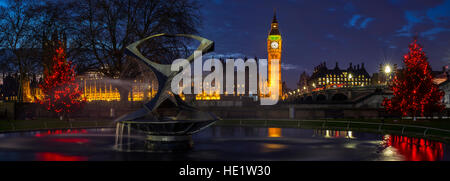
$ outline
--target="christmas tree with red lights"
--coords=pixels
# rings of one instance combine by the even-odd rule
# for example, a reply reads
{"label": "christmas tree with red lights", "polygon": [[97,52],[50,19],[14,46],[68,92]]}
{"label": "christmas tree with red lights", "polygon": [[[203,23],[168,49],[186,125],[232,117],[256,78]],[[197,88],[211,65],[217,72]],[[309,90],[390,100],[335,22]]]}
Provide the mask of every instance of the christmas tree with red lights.
{"label": "christmas tree with red lights", "polygon": [[44,94],[43,100],[38,100],[39,103],[46,105],[47,110],[54,112],[64,119],[66,119],[69,113],[78,110],[83,106],[86,101],[85,99],[81,97],[82,93],[79,87],[78,83],[75,82],[75,67],[73,66],[71,61],[66,60],[66,54],[60,43],[59,44],[60,46],[55,50],[55,54],[53,57],[53,64],[49,70],[44,70],[44,80],[39,86]]}
{"label": "christmas tree with red lights", "polygon": [[393,80],[393,84],[391,88],[393,92],[393,97],[389,99],[385,98],[382,104],[388,112],[393,113],[395,112],[400,113],[404,116],[413,116],[415,120],[415,116],[428,116],[435,112],[443,111],[444,107],[441,101],[444,94],[437,85],[433,83],[432,78],[431,68],[427,60],[427,58],[423,50],[422,46],[417,43],[417,38],[415,38],[413,42],[409,46],[409,53],[404,56],[405,68],[397,73]]}

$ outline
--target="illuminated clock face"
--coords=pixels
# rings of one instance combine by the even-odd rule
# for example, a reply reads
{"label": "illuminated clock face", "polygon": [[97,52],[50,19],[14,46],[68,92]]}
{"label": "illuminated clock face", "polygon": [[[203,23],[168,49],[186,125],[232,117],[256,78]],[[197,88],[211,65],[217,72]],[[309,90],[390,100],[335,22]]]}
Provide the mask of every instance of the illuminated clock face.
{"label": "illuminated clock face", "polygon": [[279,44],[278,46],[278,42],[275,42],[275,41],[271,43],[271,48],[274,49],[278,48]]}

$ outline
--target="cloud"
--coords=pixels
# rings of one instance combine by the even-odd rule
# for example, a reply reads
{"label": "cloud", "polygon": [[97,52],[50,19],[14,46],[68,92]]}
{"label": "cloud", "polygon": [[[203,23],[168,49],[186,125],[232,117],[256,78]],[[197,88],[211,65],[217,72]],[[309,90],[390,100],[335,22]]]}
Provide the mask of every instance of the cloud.
{"label": "cloud", "polygon": [[367,17],[369,18],[367,18],[361,23],[360,28],[365,29],[366,28],[368,23],[374,20],[376,18]]}
{"label": "cloud", "polygon": [[444,3],[435,7],[428,9],[425,15],[435,23],[441,23],[450,21],[448,19],[450,16],[450,0],[445,0]]}
{"label": "cloud", "polygon": [[[345,39],[342,38],[344,37],[339,36],[341,37],[336,37],[336,35],[332,33],[327,33],[326,35],[325,33],[325,38],[329,40],[335,41],[339,43],[345,43]],[[328,50],[328,48],[321,46],[320,45],[321,50]]]}
{"label": "cloud", "polygon": [[352,15],[354,16],[350,19],[349,24],[349,26],[353,27],[356,26],[356,23],[359,18],[361,18],[361,15],[357,14],[356,15]]}
{"label": "cloud", "polygon": [[404,16],[407,22],[401,29],[397,30],[396,36],[403,36],[410,37],[415,35],[414,28],[419,25],[427,23],[432,22],[434,26],[434,28],[423,31],[418,34],[421,36],[430,39],[430,40],[435,38],[434,35],[443,32],[449,31],[450,27],[448,27],[450,20],[450,0],[446,0],[441,4],[436,6],[425,10],[409,11],[404,11]]}
{"label": "cloud", "polygon": [[420,16],[419,12],[411,11],[405,11],[404,15],[406,20],[407,20],[407,24],[403,26],[402,27],[401,29],[397,30],[397,36],[405,36],[409,37],[413,35],[412,30],[415,25],[420,23],[424,21],[424,17]]}
{"label": "cloud", "polygon": [[365,16],[358,14],[354,14],[356,15],[353,15],[346,26],[350,28],[363,29],[367,28],[368,24],[372,21],[376,19],[375,18],[369,17],[363,17]]}
{"label": "cloud", "polygon": [[426,31],[420,33],[421,38],[422,37],[429,38],[427,39],[432,40],[436,38],[433,36],[439,33],[446,32],[450,31],[450,28],[436,27],[431,29],[430,29]]}
{"label": "cloud", "polygon": [[353,3],[349,2],[344,5],[344,10],[348,12],[352,13],[356,11],[356,7]]}

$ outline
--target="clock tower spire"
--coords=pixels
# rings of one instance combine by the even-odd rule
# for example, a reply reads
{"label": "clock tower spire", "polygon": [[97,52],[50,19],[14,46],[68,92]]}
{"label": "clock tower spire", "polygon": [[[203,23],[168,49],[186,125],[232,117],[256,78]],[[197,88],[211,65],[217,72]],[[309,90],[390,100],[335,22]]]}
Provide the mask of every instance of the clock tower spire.
{"label": "clock tower spire", "polygon": [[[281,98],[282,93],[281,68],[281,61],[282,45],[282,41],[281,34],[279,30],[277,16],[276,18],[276,13],[274,10],[274,15],[272,21],[270,31],[267,39],[268,61],[268,86],[273,86],[274,84],[278,84],[279,91],[278,93]],[[271,78],[272,74],[277,74],[278,80],[274,80]],[[272,68],[272,64],[273,64],[278,62],[278,66]]]}

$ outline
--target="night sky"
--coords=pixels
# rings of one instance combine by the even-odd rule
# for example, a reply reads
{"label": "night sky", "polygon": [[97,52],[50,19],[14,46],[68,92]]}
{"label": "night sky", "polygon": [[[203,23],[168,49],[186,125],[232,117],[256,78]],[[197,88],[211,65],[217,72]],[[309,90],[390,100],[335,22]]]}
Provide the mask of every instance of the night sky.
{"label": "night sky", "polygon": [[[267,58],[266,41],[275,8],[283,40],[282,67],[282,79],[287,82],[289,88],[295,88],[300,75],[304,70],[311,74],[314,67],[325,60],[329,68],[334,68],[336,60],[341,68],[347,68],[352,61],[354,65],[364,62],[369,75],[376,72],[380,63],[387,63],[403,65],[401,56],[408,52],[407,46],[416,34],[419,38],[419,43],[423,45],[433,70],[441,70],[444,65],[448,65],[450,61],[450,0],[357,0],[353,1],[337,0],[199,0],[202,5],[201,12],[202,26],[200,30],[201,35],[216,42],[214,56],[220,56],[241,58],[250,57]],[[0,5],[4,5],[4,1],[0,0]]]}
{"label": "night sky", "polygon": [[311,73],[315,66],[321,62],[326,61],[329,68],[334,68],[336,60],[341,68],[347,68],[352,61],[354,65],[364,62],[369,75],[376,72],[380,63],[387,63],[403,65],[401,56],[408,52],[408,45],[416,34],[419,38],[419,43],[423,45],[433,70],[440,70],[450,62],[450,0],[365,0],[355,1],[331,0],[203,0],[202,14],[203,26],[200,31],[201,35],[216,42],[215,51],[216,56],[250,57],[267,58],[266,45],[266,39],[269,31],[274,9],[276,9],[279,25],[283,40],[282,69],[282,79],[287,82],[289,88],[295,88],[300,75],[304,71]]}

